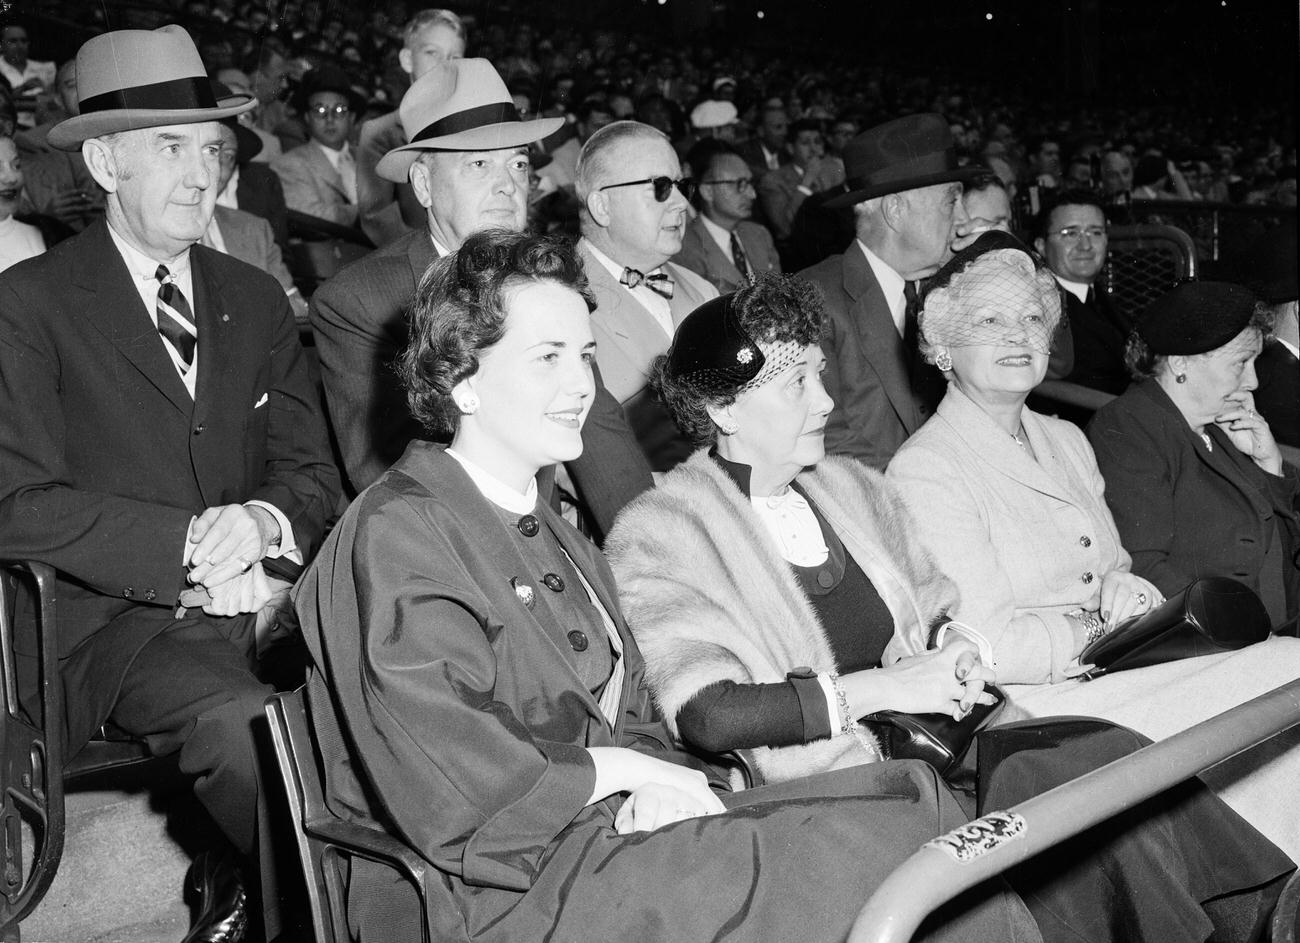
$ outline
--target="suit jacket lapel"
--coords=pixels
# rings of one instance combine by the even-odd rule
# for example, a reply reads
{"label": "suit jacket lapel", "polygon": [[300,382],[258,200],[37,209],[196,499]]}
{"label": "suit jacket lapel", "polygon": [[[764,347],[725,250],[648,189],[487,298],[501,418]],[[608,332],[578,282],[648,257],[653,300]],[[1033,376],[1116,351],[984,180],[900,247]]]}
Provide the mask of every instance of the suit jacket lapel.
{"label": "suit jacket lapel", "polygon": [[411,268],[413,279],[413,285],[417,286],[430,265],[438,258],[432,239],[427,230],[422,229],[414,233],[408,248],[407,257]]}
{"label": "suit jacket lapel", "polygon": [[[240,317],[267,317],[264,311],[231,311],[227,309],[222,284],[210,267],[204,265],[204,251],[214,251],[196,247],[191,249],[191,269],[194,294],[193,305],[198,331],[198,372],[195,400],[200,407],[237,408],[238,404],[226,396],[226,390],[238,384],[240,360],[233,349]],[[246,403],[243,408],[251,408],[254,404]]]}
{"label": "suit jacket lapel", "polygon": [[843,257],[843,275],[844,289],[852,301],[851,313],[864,351],[872,367],[880,378],[886,395],[907,432],[914,432],[922,423],[922,418],[912,395],[903,341],[894,323],[888,302],[864,254],[856,242],[848,247]]}
{"label": "suit jacket lapel", "polygon": [[313,171],[319,180],[346,198],[347,195],[343,185],[341,174],[334,166],[321,148],[313,142],[309,142],[309,158],[313,166]]}
{"label": "suit jacket lapel", "polygon": [[707,260],[707,268],[716,274],[716,281],[739,285],[743,282],[743,277],[731,258],[724,253],[705,228],[703,223],[697,217],[688,228],[688,236],[698,241]]}
{"label": "suit jacket lapel", "polygon": [[[587,249],[583,243],[580,251],[590,286],[598,306],[593,315],[593,329],[600,331],[599,341],[606,346],[599,348],[597,356],[606,387],[623,403],[645,385],[643,363],[648,361],[643,352],[649,350],[662,350],[666,345],[663,331],[653,317],[605,268]],[[606,348],[612,345],[615,351],[609,352]]]}
{"label": "suit jacket lapel", "polygon": [[85,264],[72,273],[73,283],[88,293],[87,301],[76,314],[91,324],[185,416],[192,414],[193,401],[179,375],[149,314],[144,307],[126,264],[108,232],[107,224],[100,220],[87,230]]}

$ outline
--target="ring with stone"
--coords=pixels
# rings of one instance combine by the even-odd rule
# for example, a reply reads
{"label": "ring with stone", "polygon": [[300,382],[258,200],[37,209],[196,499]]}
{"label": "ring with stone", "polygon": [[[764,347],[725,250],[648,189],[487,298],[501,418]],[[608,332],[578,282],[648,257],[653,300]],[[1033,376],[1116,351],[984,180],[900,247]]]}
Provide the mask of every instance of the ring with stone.
{"label": "ring with stone", "polygon": [[1143,592],[1139,591],[1134,593],[1140,605],[1146,605],[1148,601],[1148,596]]}
{"label": "ring with stone", "polygon": [[237,558],[241,566],[241,573],[246,573],[252,568],[252,561],[245,560],[244,558]]}

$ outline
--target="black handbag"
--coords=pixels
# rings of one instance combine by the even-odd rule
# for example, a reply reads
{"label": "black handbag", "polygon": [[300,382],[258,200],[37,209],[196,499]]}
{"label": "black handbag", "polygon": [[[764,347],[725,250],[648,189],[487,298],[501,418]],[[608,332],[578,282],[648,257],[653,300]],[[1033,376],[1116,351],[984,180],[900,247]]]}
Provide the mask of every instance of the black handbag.
{"label": "black handbag", "polygon": [[1270,633],[1270,619],[1263,603],[1250,588],[1231,578],[1200,578],[1146,614],[1128,619],[1111,632],[1085,647],[1080,656],[1080,664],[1095,666],[1083,677],[1090,678],[1104,674],[1209,654],[1236,650],[1266,639]]}
{"label": "black handbag", "polygon": [[889,759],[922,759],[932,766],[946,779],[957,769],[978,732],[992,722],[1005,706],[1005,695],[995,684],[985,684],[984,691],[993,695],[996,700],[991,704],[976,703],[969,714],[960,721],[956,721],[948,714],[912,714],[893,711],[877,712],[862,718],[877,735]]}

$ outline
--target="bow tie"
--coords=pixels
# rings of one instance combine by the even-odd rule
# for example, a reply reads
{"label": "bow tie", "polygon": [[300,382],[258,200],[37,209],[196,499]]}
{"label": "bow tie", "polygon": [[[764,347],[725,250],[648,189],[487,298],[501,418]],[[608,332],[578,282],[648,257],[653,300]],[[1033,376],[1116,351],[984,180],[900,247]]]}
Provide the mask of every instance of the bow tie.
{"label": "bow tie", "polygon": [[620,279],[620,283],[632,290],[642,285],[669,299],[673,298],[674,288],[674,282],[670,277],[662,273],[646,274],[626,266]]}

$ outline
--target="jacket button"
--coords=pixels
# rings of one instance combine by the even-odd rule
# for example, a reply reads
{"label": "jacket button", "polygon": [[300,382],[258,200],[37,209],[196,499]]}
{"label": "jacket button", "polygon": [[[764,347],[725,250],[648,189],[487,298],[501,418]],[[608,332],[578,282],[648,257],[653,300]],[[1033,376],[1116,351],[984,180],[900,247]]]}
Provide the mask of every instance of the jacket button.
{"label": "jacket button", "polygon": [[122,590],[122,594],[124,598],[132,598],[134,595],[134,589],[131,587],[126,587]]}
{"label": "jacket button", "polygon": [[531,538],[539,532],[540,526],[536,517],[532,515],[526,515],[518,521],[517,527],[524,536]]}
{"label": "jacket button", "polygon": [[193,434],[197,436],[201,434],[205,431],[205,423],[199,423],[194,427]]}
{"label": "jacket button", "polygon": [[1086,584],[1090,584],[1095,578],[1093,573],[1089,571],[1084,573],[1082,577],[1082,581]]}
{"label": "jacket button", "polygon": [[550,590],[557,593],[562,592],[565,588],[565,584],[562,578],[556,574],[552,573],[544,574],[543,582]]}
{"label": "jacket button", "polygon": [[144,599],[147,601],[152,601],[156,598],[156,594],[155,590],[151,588],[146,590],[144,594]]}
{"label": "jacket button", "polygon": [[1092,544],[1091,539],[1085,535],[1080,537],[1079,543],[1085,548],[1089,548]]}
{"label": "jacket button", "polygon": [[578,630],[573,630],[567,633],[568,640],[575,652],[584,652],[588,647],[588,640],[585,634]]}

